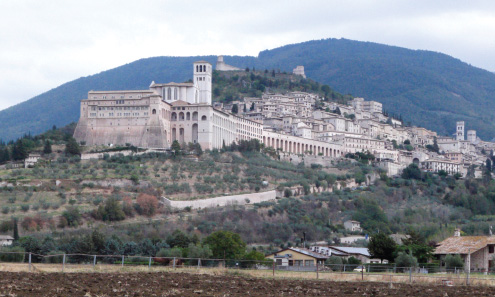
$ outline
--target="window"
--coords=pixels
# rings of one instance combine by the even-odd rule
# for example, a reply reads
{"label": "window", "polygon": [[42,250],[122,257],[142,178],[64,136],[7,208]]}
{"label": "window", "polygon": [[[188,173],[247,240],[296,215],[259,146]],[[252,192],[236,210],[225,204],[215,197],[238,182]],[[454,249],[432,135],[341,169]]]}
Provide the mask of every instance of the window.
{"label": "window", "polygon": [[494,245],[489,245],[488,248],[489,248],[489,252],[490,254],[494,253]]}
{"label": "window", "polygon": [[152,112],[152,114],[156,114],[156,109],[153,109]]}

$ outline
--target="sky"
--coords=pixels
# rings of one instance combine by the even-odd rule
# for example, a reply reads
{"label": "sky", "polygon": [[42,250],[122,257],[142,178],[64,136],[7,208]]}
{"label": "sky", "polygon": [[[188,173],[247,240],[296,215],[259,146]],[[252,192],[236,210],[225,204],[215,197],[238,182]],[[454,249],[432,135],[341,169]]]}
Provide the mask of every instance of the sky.
{"label": "sky", "polygon": [[495,72],[495,1],[419,0],[362,0],[238,1],[203,1],[91,0],[80,1],[50,0],[42,1],[6,0],[0,2],[0,81],[0,110],[29,99],[69,81],[123,65],[142,58],[157,56],[238,55],[257,56],[260,51],[294,43],[317,39],[340,38],[374,42],[414,49],[430,50],[447,54],[479,68]]}

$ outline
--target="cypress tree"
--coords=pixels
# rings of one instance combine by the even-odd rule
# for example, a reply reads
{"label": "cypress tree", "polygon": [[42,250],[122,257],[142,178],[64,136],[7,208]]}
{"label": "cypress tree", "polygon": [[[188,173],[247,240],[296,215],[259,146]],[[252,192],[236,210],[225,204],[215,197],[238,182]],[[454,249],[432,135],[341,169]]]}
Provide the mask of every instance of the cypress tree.
{"label": "cypress tree", "polygon": [[18,225],[18,221],[17,218],[13,218],[13,236],[15,242],[16,240],[16,243],[19,239]]}
{"label": "cypress tree", "polygon": [[49,154],[52,153],[52,149],[51,144],[49,140],[45,140],[44,145],[43,153],[45,154]]}

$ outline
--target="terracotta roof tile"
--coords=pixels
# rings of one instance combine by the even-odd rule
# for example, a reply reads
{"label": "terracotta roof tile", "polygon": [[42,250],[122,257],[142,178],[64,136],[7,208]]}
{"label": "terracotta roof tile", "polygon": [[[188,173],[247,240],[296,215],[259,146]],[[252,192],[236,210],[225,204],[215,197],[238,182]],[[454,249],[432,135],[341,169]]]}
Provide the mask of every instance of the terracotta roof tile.
{"label": "terracotta roof tile", "polygon": [[458,237],[450,237],[439,243],[439,246],[435,249],[434,254],[467,254],[475,252],[485,247],[489,244],[495,244],[495,236],[462,236]]}

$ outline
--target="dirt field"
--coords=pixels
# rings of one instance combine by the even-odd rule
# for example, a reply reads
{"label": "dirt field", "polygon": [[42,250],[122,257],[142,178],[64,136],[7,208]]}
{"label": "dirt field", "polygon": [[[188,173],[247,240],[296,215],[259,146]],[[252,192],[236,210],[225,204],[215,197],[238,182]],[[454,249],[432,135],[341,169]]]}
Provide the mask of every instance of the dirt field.
{"label": "dirt field", "polygon": [[495,288],[489,287],[460,286],[450,287],[430,285],[421,285],[356,282],[340,282],[309,280],[292,280],[257,278],[233,275],[214,275],[158,272],[128,273],[48,273],[0,272],[0,296],[146,296],[312,296],[426,296],[430,297],[441,296],[495,296]]}

